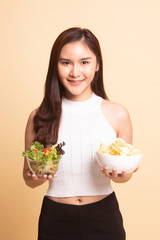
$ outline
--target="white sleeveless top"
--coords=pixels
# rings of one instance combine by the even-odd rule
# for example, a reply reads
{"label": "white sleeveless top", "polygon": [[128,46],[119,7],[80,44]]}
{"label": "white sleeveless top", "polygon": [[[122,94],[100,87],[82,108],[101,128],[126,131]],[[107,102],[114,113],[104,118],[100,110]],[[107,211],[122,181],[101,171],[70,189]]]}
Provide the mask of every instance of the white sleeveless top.
{"label": "white sleeveless top", "polygon": [[102,98],[94,94],[89,100],[80,102],[70,101],[63,97],[62,104],[62,116],[61,123],[59,131],[58,143],[63,142],[63,140],[66,144],[63,148],[65,153],[60,160],[59,167],[57,173],[57,178],[52,179],[49,183],[49,187],[46,195],[54,197],[89,196],[102,195],[109,194],[113,192],[113,190],[110,184],[110,180],[105,175],[101,173],[99,164],[97,163],[96,158],[95,152],[99,147],[102,142],[106,145],[108,145],[117,137],[115,131],[106,119],[103,114],[101,108]]}

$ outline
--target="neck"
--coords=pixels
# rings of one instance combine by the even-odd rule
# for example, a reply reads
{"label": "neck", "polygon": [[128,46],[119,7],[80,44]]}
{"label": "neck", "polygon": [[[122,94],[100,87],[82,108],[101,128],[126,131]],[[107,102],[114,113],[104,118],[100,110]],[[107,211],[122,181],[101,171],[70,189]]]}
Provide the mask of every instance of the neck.
{"label": "neck", "polygon": [[65,98],[72,101],[78,102],[85,101],[91,98],[93,94],[93,91],[91,90],[86,93],[79,94],[75,95],[77,94],[74,95],[69,93],[70,92],[65,92],[64,95]]}

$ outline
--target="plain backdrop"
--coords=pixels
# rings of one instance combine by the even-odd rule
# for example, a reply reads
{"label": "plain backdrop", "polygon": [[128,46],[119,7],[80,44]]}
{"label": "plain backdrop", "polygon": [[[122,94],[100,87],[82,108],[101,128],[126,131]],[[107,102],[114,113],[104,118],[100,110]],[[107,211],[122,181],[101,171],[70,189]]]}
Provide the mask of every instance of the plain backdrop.
{"label": "plain backdrop", "polygon": [[39,106],[42,99],[44,86],[52,44],[60,33],[67,28],[76,26],[90,29],[98,38],[102,49],[104,64],[104,78],[106,91],[111,101],[119,103],[127,108],[132,119],[134,134],[133,143],[144,152],[144,157],[140,165],[139,171],[135,173],[130,181],[124,184],[112,184],[118,198],[123,217],[128,240],[144,240],[158,239],[160,234],[159,220],[160,210],[160,183],[159,174],[160,166],[159,151],[160,147],[159,140],[159,132],[160,114],[159,109],[160,73],[160,0],[136,0],[132,1],[126,0],[67,0],[0,0],[0,30],[1,34],[0,41],[0,101],[1,107],[0,112],[1,116],[0,143],[1,148],[0,187],[0,235],[2,240],[32,240],[37,238],[37,226],[42,200],[47,188],[47,183],[33,190],[25,185],[22,177],[23,163],[22,152],[24,148],[24,133],[27,120],[31,111]]}

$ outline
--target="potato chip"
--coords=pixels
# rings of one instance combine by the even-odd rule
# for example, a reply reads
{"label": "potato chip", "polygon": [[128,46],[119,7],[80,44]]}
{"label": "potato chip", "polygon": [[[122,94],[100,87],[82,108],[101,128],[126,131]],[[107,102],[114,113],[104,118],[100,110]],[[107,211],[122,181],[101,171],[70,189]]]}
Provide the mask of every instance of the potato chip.
{"label": "potato chip", "polygon": [[127,144],[124,140],[120,138],[116,138],[113,143],[112,143],[107,147],[102,143],[100,146],[100,147],[97,151],[101,153],[103,153],[111,155],[117,155],[124,156],[122,155],[128,156],[132,156],[142,154],[142,152],[138,149],[132,145],[131,144]]}

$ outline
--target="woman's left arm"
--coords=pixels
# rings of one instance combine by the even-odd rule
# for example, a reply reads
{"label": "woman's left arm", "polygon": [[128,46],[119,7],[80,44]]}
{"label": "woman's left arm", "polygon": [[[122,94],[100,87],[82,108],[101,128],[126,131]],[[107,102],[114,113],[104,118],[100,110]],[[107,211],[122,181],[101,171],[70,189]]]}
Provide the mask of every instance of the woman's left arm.
{"label": "woman's left arm", "polygon": [[[121,138],[127,142],[127,143],[132,144],[132,135],[133,133],[131,120],[128,112],[123,106],[116,104],[115,103],[114,110],[114,125],[116,133],[118,138]],[[105,167],[101,169],[101,172],[114,181],[114,182],[121,183],[127,182],[132,176],[132,173],[127,173],[126,171],[122,171],[122,174],[118,174],[116,169],[113,169],[111,174],[109,171],[107,167]],[[134,172],[135,172],[139,169],[137,168]]]}

